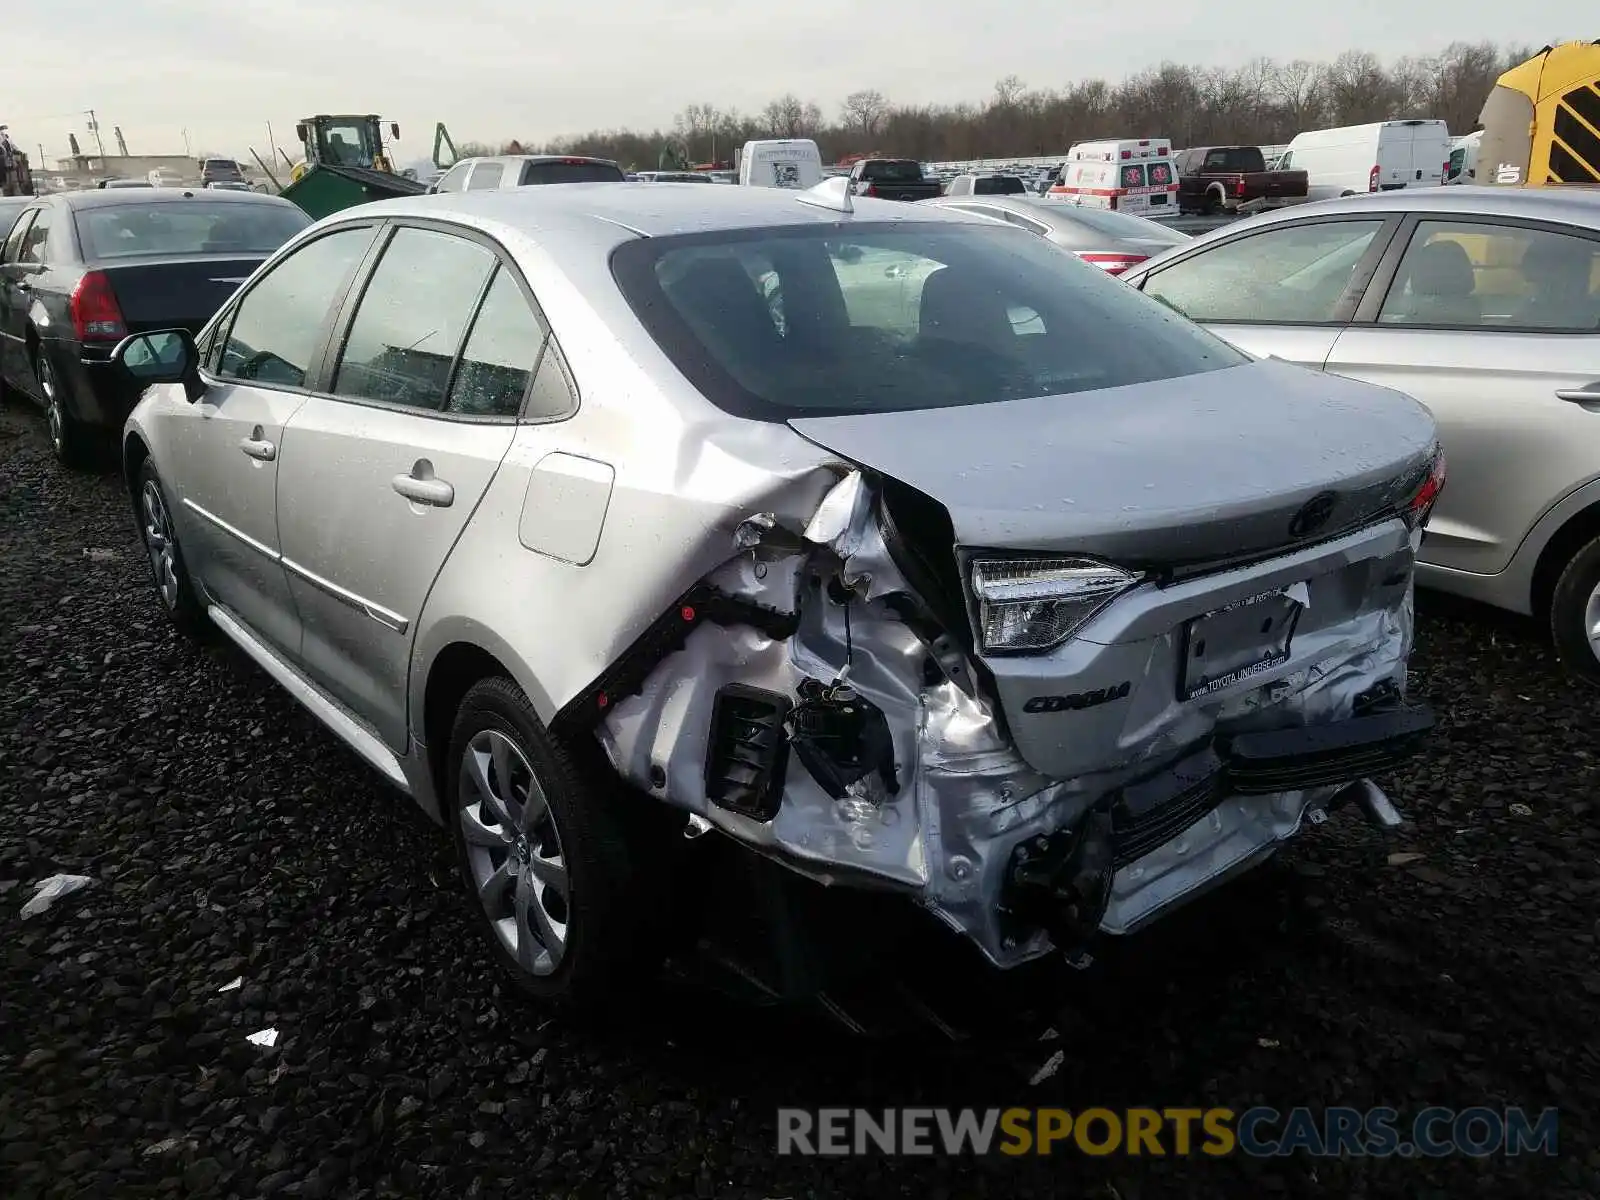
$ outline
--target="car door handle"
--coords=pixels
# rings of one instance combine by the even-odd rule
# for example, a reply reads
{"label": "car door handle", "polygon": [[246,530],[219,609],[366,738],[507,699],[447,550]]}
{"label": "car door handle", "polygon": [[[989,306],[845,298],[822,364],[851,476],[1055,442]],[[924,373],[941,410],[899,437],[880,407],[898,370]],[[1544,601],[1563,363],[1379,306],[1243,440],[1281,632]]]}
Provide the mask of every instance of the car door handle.
{"label": "car door handle", "polygon": [[274,460],[276,456],[276,445],[271,441],[260,436],[261,432],[258,428],[253,437],[242,438],[239,443],[239,447],[244,454],[260,461],[269,462]]}
{"label": "car door handle", "polygon": [[435,478],[425,460],[420,460],[411,473],[395,475],[392,480],[392,487],[399,494],[416,503],[437,507],[450,507],[454,500],[454,488],[448,482]]}
{"label": "car door handle", "polygon": [[1565,389],[1557,390],[1555,394],[1559,399],[1575,403],[1593,403],[1600,404],[1600,382],[1581,389]]}

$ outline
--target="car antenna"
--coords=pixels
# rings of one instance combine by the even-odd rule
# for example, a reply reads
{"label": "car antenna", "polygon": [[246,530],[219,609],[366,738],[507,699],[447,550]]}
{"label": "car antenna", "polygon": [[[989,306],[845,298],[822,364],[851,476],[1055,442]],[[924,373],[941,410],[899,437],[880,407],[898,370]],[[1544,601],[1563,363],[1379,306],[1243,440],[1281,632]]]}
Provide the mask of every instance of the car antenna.
{"label": "car antenna", "polygon": [[853,214],[853,203],[851,197],[849,180],[846,180],[843,190],[836,195],[829,192],[821,191],[815,188],[807,189],[799,193],[796,198],[802,203],[846,214]]}

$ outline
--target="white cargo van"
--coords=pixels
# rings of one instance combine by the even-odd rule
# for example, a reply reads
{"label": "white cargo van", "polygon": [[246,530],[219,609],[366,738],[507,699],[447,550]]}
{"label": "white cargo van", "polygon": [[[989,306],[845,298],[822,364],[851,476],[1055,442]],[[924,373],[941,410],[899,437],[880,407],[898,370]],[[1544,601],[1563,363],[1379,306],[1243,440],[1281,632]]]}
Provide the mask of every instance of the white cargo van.
{"label": "white cargo van", "polygon": [[1293,138],[1278,165],[1280,169],[1296,169],[1308,172],[1308,200],[1413,187],[1442,185],[1446,177],[1451,151],[1451,138],[1443,120],[1404,120],[1304,132]]}
{"label": "white cargo van", "polygon": [[739,152],[738,181],[740,185],[797,189],[810,189],[823,180],[820,150],[813,139],[777,139],[747,141]]}
{"label": "white cargo van", "polygon": [[1049,188],[1048,195],[1084,207],[1095,207],[1150,217],[1177,213],[1178,180],[1169,138],[1146,138],[1080,143],[1071,147],[1058,181]]}
{"label": "white cargo van", "polygon": [[1476,167],[1479,150],[1483,137],[1483,131],[1479,130],[1471,134],[1455,139],[1452,145],[1446,182],[1450,184],[1469,184],[1476,181]]}

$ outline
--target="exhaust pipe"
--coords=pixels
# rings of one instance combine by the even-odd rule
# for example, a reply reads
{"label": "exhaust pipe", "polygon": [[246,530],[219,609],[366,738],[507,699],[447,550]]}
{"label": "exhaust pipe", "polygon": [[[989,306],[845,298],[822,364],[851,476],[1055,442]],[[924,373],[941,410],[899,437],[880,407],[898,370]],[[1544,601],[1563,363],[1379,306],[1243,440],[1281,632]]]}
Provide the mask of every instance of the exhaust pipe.
{"label": "exhaust pipe", "polygon": [[1392,830],[1402,825],[1405,819],[1382,790],[1370,779],[1363,778],[1350,784],[1338,793],[1330,807],[1335,807],[1353,801],[1359,806],[1365,818],[1372,827],[1385,831]]}

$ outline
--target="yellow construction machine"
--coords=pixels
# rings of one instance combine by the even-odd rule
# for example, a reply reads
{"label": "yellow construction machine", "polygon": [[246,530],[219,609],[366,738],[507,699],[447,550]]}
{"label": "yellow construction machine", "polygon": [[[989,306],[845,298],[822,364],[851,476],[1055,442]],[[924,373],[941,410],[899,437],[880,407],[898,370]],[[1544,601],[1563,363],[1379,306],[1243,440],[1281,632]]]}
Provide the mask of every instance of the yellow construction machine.
{"label": "yellow construction machine", "polygon": [[[378,115],[346,115],[309,116],[296,124],[296,132],[302,146],[303,160],[291,167],[291,182],[298,182],[309,170],[322,165],[357,168],[394,174],[392,163],[384,148],[382,121]],[[391,122],[388,127],[391,140],[399,139],[399,124]]]}
{"label": "yellow construction machine", "polygon": [[1501,75],[1480,113],[1481,139],[1476,149],[1475,183],[1536,186],[1567,184],[1600,185],[1600,41],[1548,45],[1535,56]]}

